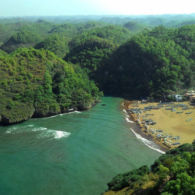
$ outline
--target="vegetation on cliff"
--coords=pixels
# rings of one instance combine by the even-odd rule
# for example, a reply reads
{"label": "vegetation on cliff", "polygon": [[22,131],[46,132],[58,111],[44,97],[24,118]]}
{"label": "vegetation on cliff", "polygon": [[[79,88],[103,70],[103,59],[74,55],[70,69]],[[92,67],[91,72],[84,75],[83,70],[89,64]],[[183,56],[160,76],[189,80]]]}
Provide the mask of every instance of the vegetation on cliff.
{"label": "vegetation on cliff", "polygon": [[195,141],[191,144],[185,144],[175,149],[169,151],[164,155],[160,156],[158,160],[155,161],[153,165],[149,168],[146,166],[142,166],[141,168],[127,172],[129,173],[120,174],[113,178],[111,182],[108,183],[108,189],[119,193],[119,191],[121,195],[141,194],[148,195],[160,195],[158,194],[166,195],[177,194],[186,195],[188,194],[193,195],[195,191]]}
{"label": "vegetation on cliff", "polygon": [[59,58],[49,51],[23,48],[17,50],[13,53],[5,56],[0,56],[0,75],[1,79],[0,84],[0,114],[1,122],[4,124],[16,123],[27,119],[33,116],[47,116],[67,111],[71,108],[78,109],[86,109],[92,106],[97,101],[101,94],[93,81],[89,81],[87,74],[78,67],[66,62]]}

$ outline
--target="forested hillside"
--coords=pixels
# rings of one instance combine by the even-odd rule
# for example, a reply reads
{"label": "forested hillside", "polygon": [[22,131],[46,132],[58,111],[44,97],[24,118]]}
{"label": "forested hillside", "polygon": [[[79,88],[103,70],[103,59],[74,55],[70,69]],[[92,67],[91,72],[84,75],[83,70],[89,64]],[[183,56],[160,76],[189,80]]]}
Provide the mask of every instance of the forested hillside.
{"label": "forested hillside", "polygon": [[194,83],[195,74],[194,47],[195,43],[194,40],[195,34],[194,25],[192,25],[179,28],[180,29],[167,29],[163,27],[158,27],[150,31],[146,31],[133,37],[129,41],[122,45],[115,51],[112,54],[109,60],[98,70],[97,77],[97,81],[105,92],[106,93],[119,96],[121,95],[136,98],[151,97],[159,99],[162,98],[164,99],[168,94],[192,87]]}
{"label": "forested hillside", "polygon": [[96,74],[96,71],[104,65],[105,60],[109,58],[116,47],[116,46],[113,42],[103,38],[98,37],[94,35],[90,36],[80,36],[72,41],[70,43],[71,48],[69,54],[64,59],[70,61],[75,64],[80,64],[81,67],[88,73],[91,78],[95,78]]}
{"label": "forested hillside", "polygon": [[[141,98],[166,99],[169,94],[179,93],[193,87],[195,83],[195,24],[187,25],[177,25],[180,27],[166,27],[170,25],[156,26],[162,23],[163,24],[175,18],[171,17],[159,17],[137,18],[96,18],[94,22],[90,18],[71,22],[70,18],[64,21],[60,20],[55,22],[50,18],[45,21],[41,19],[37,20],[31,19],[17,21],[13,19],[7,20],[0,20],[0,65],[1,83],[0,88],[1,92],[0,109],[1,120],[4,123],[19,122],[32,116],[45,116],[63,112],[72,107],[80,109],[90,107],[98,98],[100,93],[97,87],[107,95],[124,97]],[[187,18],[184,17],[180,22],[188,22]],[[27,108],[31,111],[22,112]],[[192,23],[193,17],[190,18]],[[92,81],[89,81],[88,76]]]}
{"label": "forested hillside", "polygon": [[134,194],[135,195],[141,194],[146,195],[160,195],[158,194],[165,195],[176,194],[191,195],[195,194],[195,141],[191,144],[185,144],[175,149],[169,151],[164,155],[162,155],[159,159],[155,161],[153,165],[149,169],[147,166],[143,166],[138,169],[122,174],[120,174],[113,178],[111,182],[108,183],[108,191],[105,195],[113,194],[128,195]]}
{"label": "forested hillside", "polygon": [[9,53],[17,49],[18,48],[32,47],[41,40],[41,39],[40,35],[37,34],[27,30],[19,30],[21,31],[17,32],[10,37],[9,40],[4,43],[1,47],[1,49]]}
{"label": "forested hillside", "polygon": [[59,58],[49,51],[43,50],[27,49],[25,48],[16,50],[15,52],[9,55],[0,55],[0,98],[0,122],[4,124],[9,124],[19,122],[27,119],[33,116],[36,117],[42,117],[65,112],[72,108],[81,110],[90,108],[99,98],[101,94],[93,81],[89,81],[87,74],[78,67],[66,62]]}
{"label": "forested hillside", "polygon": [[57,55],[59,57],[63,58],[69,51],[69,46],[68,46],[71,39],[62,33],[54,33],[50,35],[47,38],[35,45],[35,48],[38,49],[45,49],[51,51]]}
{"label": "forested hillside", "polygon": [[18,32],[23,31],[27,31],[37,35],[38,36],[39,36],[42,38],[46,36],[47,36],[48,31],[50,31],[53,27],[55,24],[46,21],[40,20],[38,19],[37,21],[33,22],[27,20],[17,19],[1,19],[0,22],[0,45],[4,43],[10,39],[12,35],[16,34]]}

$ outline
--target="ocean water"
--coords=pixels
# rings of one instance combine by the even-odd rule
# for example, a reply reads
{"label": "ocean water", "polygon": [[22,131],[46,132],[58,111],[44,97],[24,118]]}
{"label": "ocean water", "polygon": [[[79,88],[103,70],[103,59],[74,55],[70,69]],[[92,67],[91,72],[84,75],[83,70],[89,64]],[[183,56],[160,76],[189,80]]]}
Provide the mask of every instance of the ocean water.
{"label": "ocean water", "polygon": [[[132,121],[126,122],[126,114],[120,109],[121,99],[109,97],[104,97],[101,102],[89,111],[68,113],[41,119],[32,119],[20,124],[4,127],[0,127],[0,195],[99,195],[106,190],[108,182],[118,173],[122,173],[146,164],[149,165],[161,155],[159,151],[145,145],[142,139],[131,131],[130,126]],[[106,107],[101,105],[106,103]]]}

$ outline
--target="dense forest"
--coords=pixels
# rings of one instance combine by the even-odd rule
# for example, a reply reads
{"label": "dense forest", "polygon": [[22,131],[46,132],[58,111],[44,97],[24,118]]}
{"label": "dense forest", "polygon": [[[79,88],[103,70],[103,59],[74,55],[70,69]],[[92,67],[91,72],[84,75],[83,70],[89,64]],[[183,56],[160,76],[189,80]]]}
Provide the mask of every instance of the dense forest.
{"label": "dense forest", "polygon": [[79,109],[86,109],[90,107],[101,97],[103,91],[105,95],[109,95],[123,97],[140,98],[165,99],[171,94],[180,93],[188,89],[193,88],[195,81],[195,17],[193,14],[188,16],[183,15],[179,16],[139,17],[69,17],[61,17],[57,18],[53,17],[9,19],[0,19],[0,97],[0,121],[4,124],[16,123],[27,119],[31,117],[38,117],[51,115],[63,112],[67,112],[70,108]]}
{"label": "dense forest", "polygon": [[161,156],[152,164],[150,168],[143,166],[139,168],[123,174],[120,174],[113,178],[111,182],[108,183],[109,190],[116,192],[116,194],[125,195],[129,195],[133,194],[140,195],[142,194],[147,195],[158,195],[160,194],[165,195],[180,194],[187,195],[191,195],[195,194],[195,141],[191,144],[186,144],[182,145],[175,149],[169,151],[164,155]]}
{"label": "dense forest", "polygon": [[144,32],[134,36],[127,42],[123,44],[113,52],[111,56],[98,71],[96,75],[101,88],[107,93],[110,94],[129,96],[134,98],[149,97],[161,99],[161,98],[165,99],[168,94],[182,91],[183,89],[187,89],[193,86],[195,73],[194,49],[195,25],[178,28],[180,29],[168,29],[164,27],[157,27],[150,31],[144,31]]}
{"label": "dense forest", "polygon": [[3,53],[0,56],[0,75],[1,79],[0,84],[0,114],[1,116],[0,121],[4,124],[16,123],[32,117],[40,117],[52,115],[68,111],[68,109],[78,109],[82,110],[87,109],[97,102],[101,94],[94,82],[89,80],[86,73],[78,67],[64,61],[51,52],[42,49],[38,50],[31,48],[21,48],[8,55]]}

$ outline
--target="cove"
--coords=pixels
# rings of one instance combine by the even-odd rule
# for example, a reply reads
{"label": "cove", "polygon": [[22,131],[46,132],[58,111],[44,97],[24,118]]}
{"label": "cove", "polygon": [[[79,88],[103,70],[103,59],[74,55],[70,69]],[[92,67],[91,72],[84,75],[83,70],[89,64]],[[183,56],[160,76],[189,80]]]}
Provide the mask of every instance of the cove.
{"label": "cove", "polygon": [[0,127],[0,194],[4,195],[45,195],[43,194],[52,195],[99,195],[107,189],[106,184],[116,175],[144,165],[149,165],[155,161],[161,154],[145,146],[130,130],[129,124],[125,121],[125,115],[120,108],[122,98],[104,97],[100,103],[88,111],[63,114],[47,118],[33,119],[20,124],[4,127]]}

